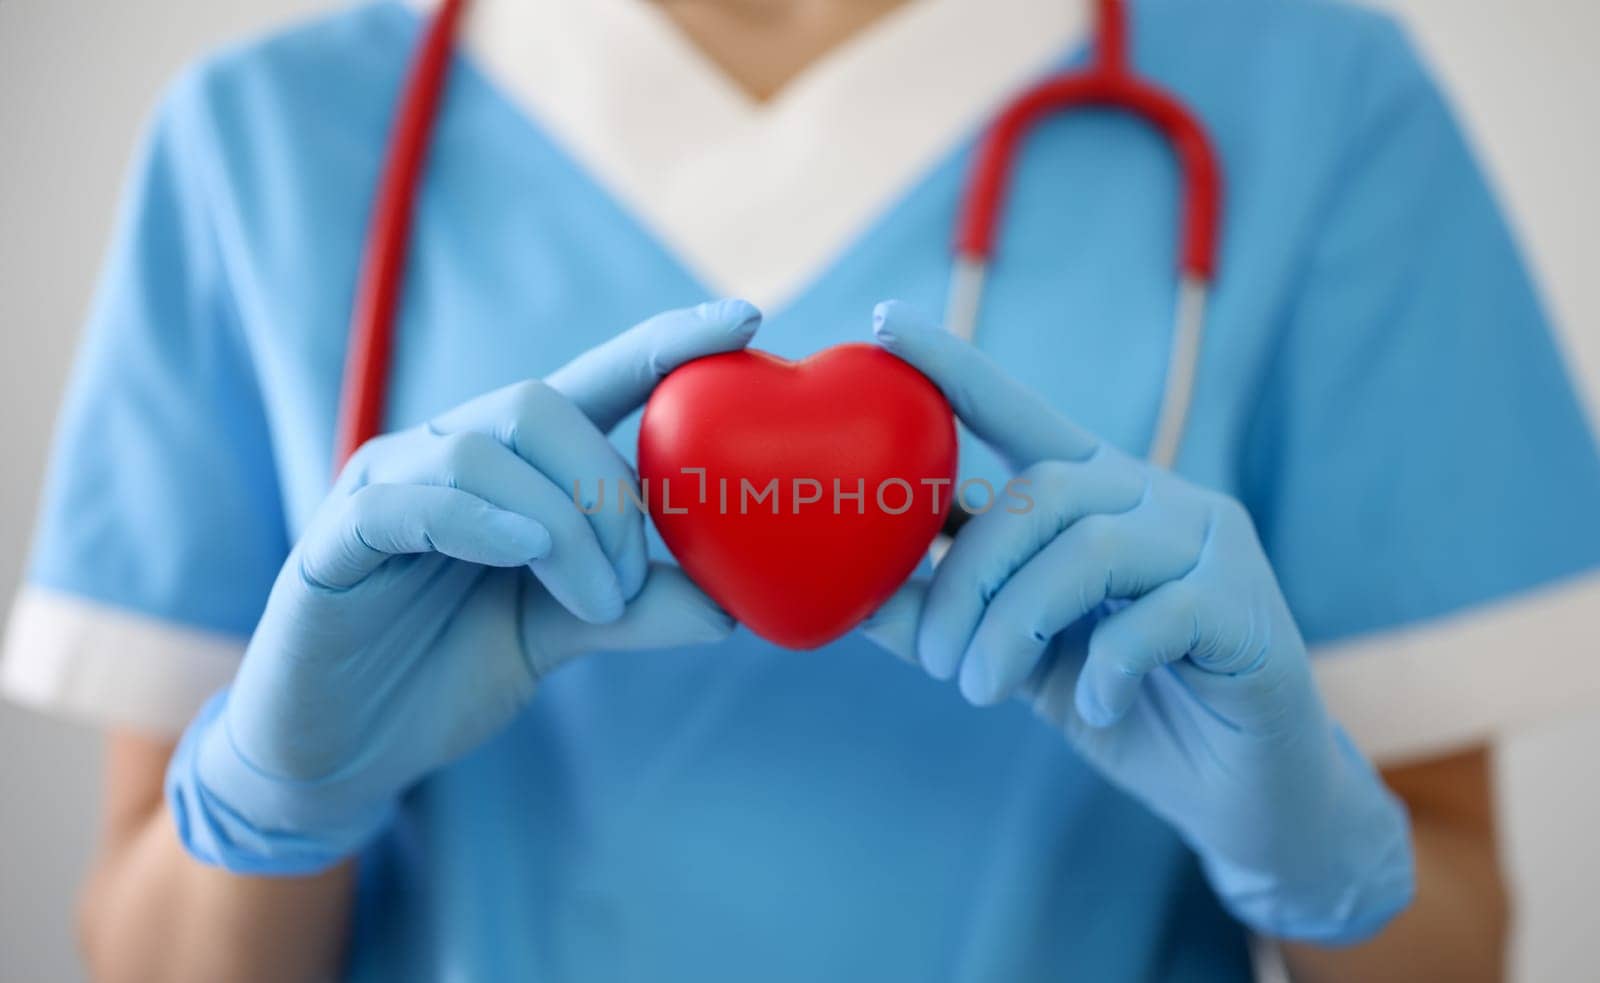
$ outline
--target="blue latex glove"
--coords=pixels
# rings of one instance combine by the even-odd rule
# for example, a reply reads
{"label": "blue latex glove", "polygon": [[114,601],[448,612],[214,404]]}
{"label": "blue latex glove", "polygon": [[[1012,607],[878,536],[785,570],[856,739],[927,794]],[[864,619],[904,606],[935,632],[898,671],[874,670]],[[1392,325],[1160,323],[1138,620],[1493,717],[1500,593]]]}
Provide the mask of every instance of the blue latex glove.
{"label": "blue latex glove", "polygon": [[1197,853],[1215,890],[1237,919],[1269,936],[1337,944],[1357,941],[1377,931],[1408,904],[1413,894],[1413,860],[1405,811],[1327,713],[1314,684],[1307,652],[1245,510],[1238,502],[1128,456],[1076,427],[969,345],[920,319],[901,304],[885,303],[876,312],[878,342],[935,381],[969,429],[1013,464],[1034,504],[1023,515],[1006,511],[1007,500],[968,521],[929,582],[911,581],[868,623],[867,635],[941,680],[957,677],[964,697],[980,706],[1018,695],[1061,732],[1086,760],[1172,825]]}
{"label": "blue latex glove", "polygon": [[324,869],[357,850],[383,828],[402,790],[500,730],[523,708],[543,675],[577,655],[597,650],[654,649],[713,641],[731,632],[732,622],[675,567],[648,563],[642,513],[613,504],[588,516],[574,503],[574,481],[589,491],[634,477],[604,433],[644,401],[660,377],[691,358],[745,347],[759,322],[759,312],[742,301],[724,301],[660,315],[577,359],[544,380],[516,384],[466,403],[419,427],[371,440],[352,458],[284,564],[231,689],[214,699],[187,731],[167,772],[167,797],[187,849],[199,859],[242,872],[291,875]]}

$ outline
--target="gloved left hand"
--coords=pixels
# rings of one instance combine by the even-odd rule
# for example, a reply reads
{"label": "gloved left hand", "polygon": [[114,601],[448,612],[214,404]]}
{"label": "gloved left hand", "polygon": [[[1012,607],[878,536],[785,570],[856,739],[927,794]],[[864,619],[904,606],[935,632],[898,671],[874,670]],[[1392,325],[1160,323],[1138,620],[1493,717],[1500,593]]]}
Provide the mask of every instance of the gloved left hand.
{"label": "gloved left hand", "polygon": [[1410,902],[1414,877],[1408,822],[1402,807],[1329,716],[1314,685],[1307,652],[1247,513],[1237,502],[1131,457],[1082,431],[964,342],[892,302],[876,311],[877,340],[937,383],[969,430],[1014,463],[1032,507],[998,505],[968,521],[930,580],[910,582],[865,625],[868,636],[942,680],[958,676],[962,695],[980,706],[1020,695],[1089,762],[1173,826],[1198,855],[1215,890],[1235,916],[1261,934],[1341,945],[1372,935]]}

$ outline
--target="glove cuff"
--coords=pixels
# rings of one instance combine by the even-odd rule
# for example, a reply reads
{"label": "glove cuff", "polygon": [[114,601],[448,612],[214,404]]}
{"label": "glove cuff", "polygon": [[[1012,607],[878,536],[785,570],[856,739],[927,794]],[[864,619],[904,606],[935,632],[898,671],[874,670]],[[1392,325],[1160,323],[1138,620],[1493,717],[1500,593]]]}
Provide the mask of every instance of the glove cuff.
{"label": "glove cuff", "polygon": [[238,752],[228,734],[225,714],[228,690],[213,695],[185,731],[167,769],[164,793],[185,850],[201,862],[242,874],[276,876],[310,875],[327,870],[358,851],[387,825],[393,813],[393,803],[385,802],[375,808],[352,809],[327,805],[329,798],[316,784],[298,784],[275,779],[259,771]]}
{"label": "glove cuff", "polygon": [[1401,843],[1387,845],[1369,872],[1324,895],[1311,894],[1270,874],[1245,869],[1220,858],[1201,858],[1209,880],[1217,888],[1225,906],[1234,917],[1258,933],[1271,938],[1336,946],[1352,945],[1370,939],[1409,905],[1415,892],[1410,841],[1403,837]]}
{"label": "glove cuff", "polygon": [[1404,808],[1336,724],[1333,739],[1337,749],[1334,778],[1324,804],[1329,821],[1296,848],[1291,862],[1271,871],[1255,870],[1220,857],[1201,854],[1201,862],[1211,883],[1232,915],[1260,934],[1279,939],[1338,946],[1356,944],[1373,936],[1409,905],[1415,893],[1415,871],[1409,821]]}

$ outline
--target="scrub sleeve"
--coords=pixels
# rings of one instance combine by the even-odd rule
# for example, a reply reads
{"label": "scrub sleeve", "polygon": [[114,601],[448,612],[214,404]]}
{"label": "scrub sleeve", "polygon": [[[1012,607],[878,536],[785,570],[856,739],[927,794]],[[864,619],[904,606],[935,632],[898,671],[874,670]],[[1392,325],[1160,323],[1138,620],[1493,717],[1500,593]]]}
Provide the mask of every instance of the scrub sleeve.
{"label": "scrub sleeve", "polygon": [[0,685],[14,700],[105,725],[176,735],[209,695],[229,681],[289,546],[261,395],[230,295],[227,266],[211,201],[210,132],[196,71],[174,84],[147,133],[131,176],[59,423],[31,559],[9,619]]}
{"label": "scrub sleeve", "polygon": [[1507,225],[1447,106],[1399,30],[1386,21],[1350,123],[1358,134],[1339,170],[1268,378],[1246,458],[1246,498],[1295,616],[1317,660],[1320,683],[1333,711],[1370,755],[1385,761],[1415,757],[1494,737],[1520,724],[1600,702],[1600,665],[1593,642],[1600,605],[1600,460],[1592,432]]}

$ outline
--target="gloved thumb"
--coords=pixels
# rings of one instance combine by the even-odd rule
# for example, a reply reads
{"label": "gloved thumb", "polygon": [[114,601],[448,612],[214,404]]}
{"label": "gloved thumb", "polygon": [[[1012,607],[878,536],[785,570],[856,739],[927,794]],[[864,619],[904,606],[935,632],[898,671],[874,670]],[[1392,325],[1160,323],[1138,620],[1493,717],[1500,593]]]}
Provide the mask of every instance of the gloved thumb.
{"label": "gloved thumb", "polygon": [[606,624],[592,624],[574,617],[529,576],[522,613],[524,639],[533,675],[541,677],[570,659],[591,652],[672,648],[720,641],[732,633],[736,622],[701,591],[676,565],[653,562],[641,591],[627,604],[621,618]]}
{"label": "gloved thumb", "polygon": [[547,377],[545,382],[577,405],[602,432],[607,432],[646,401],[657,383],[670,371],[695,358],[745,348],[760,324],[760,310],[744,300],[730,299],[703,303],[695,307],[665,312],[649,319],[605,343],[587,351]]}

